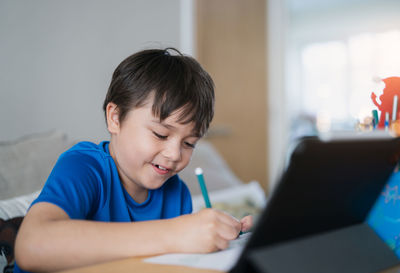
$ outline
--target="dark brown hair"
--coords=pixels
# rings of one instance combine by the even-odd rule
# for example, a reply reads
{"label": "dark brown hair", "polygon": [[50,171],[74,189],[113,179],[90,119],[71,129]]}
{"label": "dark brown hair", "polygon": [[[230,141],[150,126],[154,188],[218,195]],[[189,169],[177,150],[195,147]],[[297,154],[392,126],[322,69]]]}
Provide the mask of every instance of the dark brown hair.
{"label": "dark brown hair", "polygon": [[103,105],[103,109],[105,113],[108,103],[112,102],[117,105],[119,113],[119,120],[121,124],[129,111],[136,107],[142,106],[151,93],[154,92],[154,99],[152,109],[154,115],[162,121],[168,117],[175,111],[179,109],[183,110],[180,114],[179,121],[183,124],[194,122],[195,126],[194,129],[196,134],[202,136],[207,130],[214,114],[214,85],[213,81],[209,75],[194,58],[181,54],[177,49],[171,48],[164,49],[149,49],[138,52],[130,56],[120,63],[113,74],[111,82]]}

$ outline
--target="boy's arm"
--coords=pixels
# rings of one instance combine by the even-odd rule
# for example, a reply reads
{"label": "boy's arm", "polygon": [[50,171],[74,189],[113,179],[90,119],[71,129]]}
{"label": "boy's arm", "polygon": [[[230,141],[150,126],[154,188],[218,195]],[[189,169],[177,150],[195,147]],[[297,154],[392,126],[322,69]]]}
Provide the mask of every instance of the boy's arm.
{"label": "boy's arm", "polygon": [[65,212],[57,206],[50,203],[41,202],[31,207],[22,224],[16,240],[15,254],[18,265],[24,270],[35,271],[55,271],[118,259],[127,257],[152,255],[173,252],[209,252],[226,248],[230,240],[236,238],[240,230],[240,223],[232,217],[222,212],[210,209],[204,210],[194,214],[181,216],[173,219],[122,223],[116,223],[80,220],[71,220]]}

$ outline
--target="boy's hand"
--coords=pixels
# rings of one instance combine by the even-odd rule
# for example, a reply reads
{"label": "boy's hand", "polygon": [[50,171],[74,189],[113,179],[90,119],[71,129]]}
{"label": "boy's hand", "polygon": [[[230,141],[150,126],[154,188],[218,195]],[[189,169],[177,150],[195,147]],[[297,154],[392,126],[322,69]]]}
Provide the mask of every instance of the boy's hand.
{"label": "boy's hand", "polygon": [[[182,216],[177,218],[179,224],[178,227],[177,241],[175,241],[178,252],[190,252],[205,253],[225,249],[229,246],[229,241],[236,239],[239,233],[242,229],[243,224],[233,217],[221,211],[210,209],[204,209],[196,213]],[[246,227],[248,226],[249,220],[244,221]]]}
{"label": "boy's hand", "polygon": [[253,224],[253,219],[252,215],[249,215],[244,217],[240,220],[241,226],[241,230],[242,232],[246,232],[250,230],[252,228]]}

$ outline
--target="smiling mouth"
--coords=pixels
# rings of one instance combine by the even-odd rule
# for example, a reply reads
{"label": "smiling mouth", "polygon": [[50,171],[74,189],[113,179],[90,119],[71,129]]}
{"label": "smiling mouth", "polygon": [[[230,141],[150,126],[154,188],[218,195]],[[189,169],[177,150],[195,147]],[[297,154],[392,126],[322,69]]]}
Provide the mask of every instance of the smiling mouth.
{"label": "smiling mouth", "polygon": [[156,164],[154,164],[155,166],[161,170],[166,171],[170,170],[168,169]]}
{"label": "smiling mouth", "polygon": [[163,167],[157,164],[152,164],[154,168],[155,168],[157,172],[161,174],[165,174],[171,171],[170,169]]}

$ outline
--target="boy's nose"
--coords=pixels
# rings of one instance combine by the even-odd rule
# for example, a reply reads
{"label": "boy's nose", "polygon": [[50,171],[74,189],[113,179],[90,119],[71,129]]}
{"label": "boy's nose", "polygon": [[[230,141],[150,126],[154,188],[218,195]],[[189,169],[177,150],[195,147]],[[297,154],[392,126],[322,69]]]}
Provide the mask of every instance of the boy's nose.
{"label": "boy's nose", "polygon": [[174,144],[169,144],[168,146],[167,144],[163,151],[163,155],[168,159],[175,162],[181,160],[181,149],[180,145]]}

